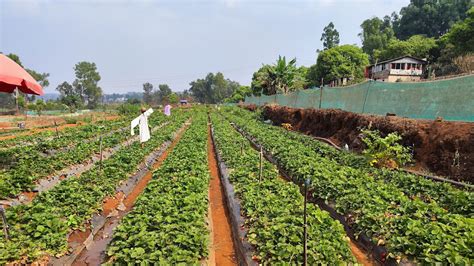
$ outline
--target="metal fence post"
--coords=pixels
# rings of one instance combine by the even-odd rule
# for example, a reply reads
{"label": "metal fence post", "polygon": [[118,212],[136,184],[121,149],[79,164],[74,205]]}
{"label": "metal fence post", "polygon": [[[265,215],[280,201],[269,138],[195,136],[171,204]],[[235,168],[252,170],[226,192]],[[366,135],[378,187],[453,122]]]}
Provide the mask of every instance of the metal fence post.
{"label": "metal fence post", "polygon": [[304,243],[303,258],[303,265],[306,266],[307,264],[307,192],[310,181],[308,178],[304,183],[304,225],[303,224],[304,230],[304,234],[303,239]]}

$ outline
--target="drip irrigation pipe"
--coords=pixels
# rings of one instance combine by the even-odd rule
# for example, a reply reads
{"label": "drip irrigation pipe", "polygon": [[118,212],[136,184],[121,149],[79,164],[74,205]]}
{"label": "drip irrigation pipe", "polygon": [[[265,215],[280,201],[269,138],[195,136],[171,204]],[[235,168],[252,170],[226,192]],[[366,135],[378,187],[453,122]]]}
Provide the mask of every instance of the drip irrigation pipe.
{"label": "drip irrigation pipe", "polygon": [[229,179],[228,169],[223,161],[216,143],[214,135],[214,130],[211,124],[211,138],[213,143],[213,147],[216,157],[219,173],[219,177],[221,180],[227,206],[229,211],[232,231],[232,237],[236,250],[236,254],[238,258],[239,265],[251,266],[258,265],[258,263],[251,259],[255,252],[255,248],[246,240],[248,231],[243,225],[245,224],[245,220],[241,214],[241,206],[240,201],[235,194],[234,188]]}
{"label": "drip irrigation pipe", "polygon": [[[103,213],[97,213],[93,215],[90,223],[91,225],[91,232],[85,241],[73,248],[73,251],[68,255],[59,258],[51,257],[51,263],[54,265],[72,265],[84,249],[89,247],[97,233],[104,227],[106,223],[111,217],[110,215],[105,216]],[[146,157],[145,162],[140,164],[136,173],[131,176],[116,189],[116,193],[122,192],[124,195],[124,200],[133,190],[133,189],[150,170],[147,165],[151,165],[169,148],[173,141],[166,141],[161,146]],[[175,132],[173,136],[174,141],[187,127],[189,120],[184,123],[182,127]]]}
{"label": "drip irrigation pipe", "polygon": [[[474,185],[445,178],[437,176],[425,174],[417,171],[405,169],[401,168],[402,169],[397,169],[399,170],[406,173],[412,174],[423,177],[426,179],[432,180],[432,181],[449,183],[455,186],[461,187],[465,187],[470,189],[474,189]],[[321,141],[331,146],[340,151],[342,151],[342,148],[337,145],[332,141],[330,139],[319,137],[311,136],[307,136],[320,141]]]}
{"label": "drip irrigation pipe", "polygon": [[[369,254],[379,263],[383,265],[393,265],[397,264],[396,260],[387,257],[388,253],[386,248],[373,243],[371,239],[364,233],[359,234],[357,238],[355,232],[347,222],[345,217],[337,212],[333,207],[335,204],[325,202],[323,199],[315,198],[310,190],[308,197],[308,201],[319,206],[323,210],[327,211],[333,219],[338,220],[343,225],[347,235],[350,237],[353,242]],[[243,136],[247,139],[256,150],[262,149],[263,154],[268,161],[276,166],[280,173],[285,179],[298,185],[302,194],[304,192],[303,183],[299,180],[293,178],[287,171],[283,169],[274,157],[261,145],[257,143],[255,139],[246,132],[233,123],[230,124]]]}
{"label": "drip irrigation pipe", "polygon": [[[37,181],[37,185],[35,187],[32,191],[38,193],[46,192],[54,187],[64,180],[69,178],[72,176],[78,176],[84,172],[90,170],[96,163],[100,161],[100,154],[95,154],[89,161],[78,164],[72,165],[68,167],[57,172],[53,175]],[[102,160],[106,160],[114,154],[120,149],[124,147],[130,146],[134,142],[139,140],[139,136],[135,136],[123,142],[118,144],[112,148],[104,150],[103,153]],[[9,198],[5,200],[0,201],[0,205],[1,204],[9,206],[13,206],[25,204],[29,203],[33,200],[21,194],[15,198]],[[165,122],[157,126],[152,129],[152,132],[154,132],[165,126],[169,124],[169,122]]]}

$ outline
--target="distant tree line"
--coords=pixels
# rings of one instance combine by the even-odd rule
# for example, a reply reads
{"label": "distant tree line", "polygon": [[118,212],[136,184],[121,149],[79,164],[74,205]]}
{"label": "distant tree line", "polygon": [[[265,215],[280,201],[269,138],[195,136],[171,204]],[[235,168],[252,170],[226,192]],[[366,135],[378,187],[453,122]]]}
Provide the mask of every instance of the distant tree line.
{"label": "distant tree line", "polygon": [[158,105],[173,104],[177,104],[181,98],[182,99],[191,100],[191,94],[186,90],[182,92],[173,92],[171,88],[166,84],[159,84],[157,90],[155,90],[152,84],[148,82],[143,84],[143,102],[149,105]]}

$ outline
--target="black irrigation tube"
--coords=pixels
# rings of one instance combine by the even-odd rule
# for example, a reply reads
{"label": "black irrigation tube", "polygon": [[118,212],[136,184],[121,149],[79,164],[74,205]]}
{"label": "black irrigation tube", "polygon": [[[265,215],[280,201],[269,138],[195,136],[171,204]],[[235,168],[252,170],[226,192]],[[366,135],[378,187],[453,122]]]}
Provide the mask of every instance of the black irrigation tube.
{"label": "black irrigation tube", "polygon": [[[186,126],[189,120],[184,122],[182,127],[173,134],[173,140],[166,141],[157,149],[151,152],[145,159],[145,163],[141,163],[138,167],[136,172],[132,175],[116,189],[116,193],[122,192],[124,195],[123,200],[132,192],[134,188],[150,170],[146,165],[151,165],[163,154],[182,131],[186,130]],[[90,221],[91,232],[85,241],[79,245],[73,248],[72,252],[68,255],[63,256],[59,258],[51,257],[51,265],[72,265],[77,258],[82,252],[86,248],[90,245],[97,234],[104,227],[106,223],[111,217],[102,213],[95,213]]]}
{"label": "black irrigation tube", "polygon": [[[323,210],[327,211],[333,219],[337,220],[343,225],[347,235],[348,235],[355,244],[367,252],[374,259],[382,265],[398,265],[397,260],[387,257],[388,253],[386,248],[373,243],[370,238],[364,233],[359,234],[357,239],[354,231],[347,222],[344,216],[340,214],[333,208],[331,203],[326,203],[322,198],[314,198],[312,193],[309,193],[308,201],[317,205]],[[253,147],[258,150],[262,149],[263,154],[267,160],[276,166],[283,177],[287,180],[297,184],[300,188],[301,193],[303,193],[303,183],[299,180],[292,178],[288,172],[282,168],[276,159],[263,146],[256,142],[256,140],[246,132],[233,123],[231,121],[231,125],[250,142]]]}
{"label": "black irrigation tube", "polygon": [[[437,176],[432,175],[424,174],[420,172],[411,170],[403,169],[404,168],[400,169],[399,170],[406,173],[412,174],[437,182],[442,182],[449,183],[455,186],[462,187],[466,187],[470,189],[474,189],[474,185],[469,184]],[[336,149],[340,151],[342,151],[342,149],[333,142],[330,140],[326,138],[318,137],[306,135],[307,136],[331,146]]]}
{"label": "black irrigation tube", "polygon": [[213,148],[215,153],[219,171],[219,175],[225,196],[225,200],[229,211],[231,223],[233,241],[236,248],[236,253],[239,264],[248,266],[253,265],[259,265],[252,258],[255,249],[246,239],[246,237],[248,230],[243,227],[245,220],[241,213],[241,207],[240,200],[236,196],[233,186],[230,182],[227,168],[221,157],[214,138],[214,130],[211,124],[211,137],[213,144]]}
{"label": "black irrigation tube", "polygon": [[[81,174],[86,171],[90,170],[96,163],[100,162],[100,154],[93,154],[90,160],[81,163],[68,166],[67,167],[52,174],[45,178],[37,180],[36,185],[31,192],[43,193],[51,189],[57,185],[64,180],[69,178],[73,176],[77,176]],[[127,147],[139,139],[139,136],[134,136],[127,139],[113,147],[104,150],[103,158],[101,159],[105,160],[112,156],[119,150],[124,147]],[[12,206],[20,205],[28,203],[32,201],[23,195],[21,194],[14,198],[8,198],[4,200],[0,200],[0,204]],[[169,124],[169,121],[165,121],[152,129],[152,133]]]}

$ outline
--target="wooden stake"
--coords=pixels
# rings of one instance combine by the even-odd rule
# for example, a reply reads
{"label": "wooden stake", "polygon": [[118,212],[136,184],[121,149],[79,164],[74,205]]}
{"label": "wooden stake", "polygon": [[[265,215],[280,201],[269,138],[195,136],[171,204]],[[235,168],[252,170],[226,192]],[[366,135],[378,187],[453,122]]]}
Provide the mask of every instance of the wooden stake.
{"label": "wooden stake", "polygon": [[259,182],[261,181],[263,173],[263,150],[262,146],[260,146],[259,161]]}
{"label": "wooden stake", "polygon": [[99,144],[100,150],[100,161],[99,170],[103,169],[102,168],[103,153],[102,150],[102,134],[100,137],[100,146]]}
{"label": "wooden stake", "polygon": [[58,139],[59,137],[59,135],[58,128],[56,120],[54,120],[55,129],[57,137]]}
{"label": "wooden stake", "polygon": [[5,210],[1,204],[0,207],[0,215],[2,216],[3,226],[3,231],[6,239],[9,240],[9,226],[6,219]]}

